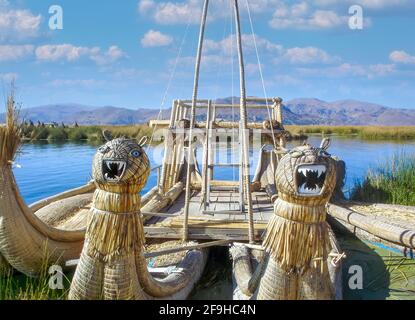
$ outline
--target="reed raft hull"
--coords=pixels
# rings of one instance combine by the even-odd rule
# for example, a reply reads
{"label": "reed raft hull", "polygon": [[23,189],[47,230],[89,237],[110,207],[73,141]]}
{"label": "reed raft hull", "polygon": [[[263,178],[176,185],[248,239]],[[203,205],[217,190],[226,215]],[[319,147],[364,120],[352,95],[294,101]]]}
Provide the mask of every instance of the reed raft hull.
{"label": "reed raft hull", "polygon": [[348,202],[343,202],[328,205],[329,221],[335,228],[339,226],[345,227],[361,239],[381,243],[399,250],[405,255],[412,255],[415,248],[415,207],[400,206],[383,204],[376,204]]}

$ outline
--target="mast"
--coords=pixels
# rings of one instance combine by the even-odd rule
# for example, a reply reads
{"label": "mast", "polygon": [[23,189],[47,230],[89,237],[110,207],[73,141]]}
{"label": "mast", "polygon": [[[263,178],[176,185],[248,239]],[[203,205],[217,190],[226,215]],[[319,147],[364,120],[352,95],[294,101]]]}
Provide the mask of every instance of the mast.
{"label": "mast", "polygon": [[254,243],[254,225],[253,218],[252,197],[250,189],[250,176],[249,153],[248,147],[249,145],[249,132],[247,133],[247,121],[246,98],[245,76],[243,52],[241,34],[240,18],[239,11],[238,0],[234,0],[234,6],[237,41],[238,56],[239,60],[240,80],[240,127],[242,139],[242,168],[244,191],[245,197],[247,201],[249,224],[249,239],[250,243]]}
{"label": "mast", "polygon": [[197,101],[199,80],[199,74],[202,54],[203,46],[204,35],[206,22],[209,0],[205,0],[203,10],[200,28],[198,48],[196,60],[195,70],[193,91],[191,111],[190,120],[189,139],[187,163],[186,184],[185,201],[184,210],[183,233],[183,239],[185,242],[188,238],[188,221],[190,201],[191,191],[191,174],[194,170],[195,166],[193,162],[192,146],[193,138],[193,129],[195,126],[195,113]]}

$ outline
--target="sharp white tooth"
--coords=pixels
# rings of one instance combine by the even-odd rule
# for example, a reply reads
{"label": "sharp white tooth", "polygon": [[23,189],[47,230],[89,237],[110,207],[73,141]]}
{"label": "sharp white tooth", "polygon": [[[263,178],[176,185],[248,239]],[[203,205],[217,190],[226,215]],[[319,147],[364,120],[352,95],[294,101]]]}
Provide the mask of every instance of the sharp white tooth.
{"label": "sharp white tooth", "polygon": [[106,162],[106,165],[108,169],[111,169],[109,163],[110,162]]}
{"label": "sharp white tooth", "polygon": [[106,178],[104,179],[108,179],[108,173],[105,173],[104,177]]}
{"label": "sharp white tooth", "polygon": [[301,193],[304,193],[305,191],[305,183],[301,185],[299,189],[300,194]]}

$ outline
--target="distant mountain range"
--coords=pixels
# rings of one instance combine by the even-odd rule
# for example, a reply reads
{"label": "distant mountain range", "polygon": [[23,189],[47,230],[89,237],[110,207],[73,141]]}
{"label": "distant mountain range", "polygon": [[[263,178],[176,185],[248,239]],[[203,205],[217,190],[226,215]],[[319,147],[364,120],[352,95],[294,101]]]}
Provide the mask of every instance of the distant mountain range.
{"label": "distant mountain range", "polygon": [[[319,125],[390,125],[415,126],[415,110],[392,108],[371,103],[352,100],[345,100],[330,102],[314,99],[301,98],[288,101],[284,103],[283,110],[285,124]],[[53,122],[69,124],[77,123],[81,125],[123,125],[147,123],[150,119],[156,119],[159,113],[159,109],[141,108],[135,110],[111,106],[95,107],[76,104],[56,104],[24,109],[21,110],[21,118],[28,121],[49,123]],[[262,121],[268,117],[266,110],[250,109],[249,114],[250,120]],[[217,117],[224,119],[232,119],[233,115],[230,109],[218,110]],[[162,111],[161,119],[168,119],[170,114],[170,108]],[[225,98],[217,101],[221,103],[231,102],[233,98]],[[0,113],[0,122],[4,122],[5,115]],[[197,115],[199,120],[204,120],[204,115]],[[240,98],[234,98],[236,102]],[[234,113],[238,115],[238,110]]]}

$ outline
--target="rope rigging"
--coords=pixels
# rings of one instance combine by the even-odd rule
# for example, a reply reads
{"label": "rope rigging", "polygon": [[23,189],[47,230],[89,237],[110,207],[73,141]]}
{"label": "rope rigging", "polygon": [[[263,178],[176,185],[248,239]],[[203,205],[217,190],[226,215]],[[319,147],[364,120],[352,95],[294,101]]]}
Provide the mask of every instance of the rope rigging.
{"label": "rope rigging", "polygon": [[157,116],[155,124],[153,128],[151,137],[148,144],[147,143],[147,148],[151,146],[154,139],[154,135],[157,128],[158,121],[159,121],[162,115],[167,97],[169,91],[177,70],[178,63],[181,57],[183,48],[186,41],[189,29],[191,22],[191,16],[189,16],[189,17],[185,31],[177,54],[173,68],[170,74],[168,82],[164,93],[162,99],[159,112]]}
{"label": "rope rigging", "polygon": [[[234,14],[235,32],[236,41],[239,64],[240,92],[240,119],[239,123],[241,158],[240,177],[242,185],[240,190],[242,210],[244,201],[246,201],[249,221],[249,239],[250,243],[254,243],[254,232],[253,207],[251,191],[250,172],[249,149],[249,132],[247,118],[247,106],[244,59],[242,43],[242,38],[240,17],[238,0],[232,0],[234,10]],[[190,113],[190,125],[188,137],[187,163],[183,227],[183,240],[188,240],[188,224],[191,193],[191,178],[192,174],[195,169],[195,163],[193,163],[193,131],[196,123],[196,109],[198,101],[199,75],[202,56],[205,30],[209,0],[205,0],[203,8],[199,34],[199,39],[195,67],[193,90],[192,101]],[[273,128],[272,119],[269,107],[257,45],[248,1],[246,1],[253,39],[265,98],[274,146],[276,149],[276,143]],[[234,100],[234,77],[233,37],[233,29],[231,24],[231,49],[232,71],[232,119],[235,123]],[[208,156],[204,155],[204,165],[207,166],[208,162]],[[209,123],[205,126],[207,130],[206,134],[209,135]],[[208,112],[211,113],[211,104],[209,101]],[[207,148],[210,140],[207,138],[205,148]],[[233,137],[235,134],[233,125],[232,131]],[[206,174],[204,174],[204,179],[207,179]],[[206,198],[204,195],[204,200],[206,204]],[[210,119],[210,113],[207,118]]]}

